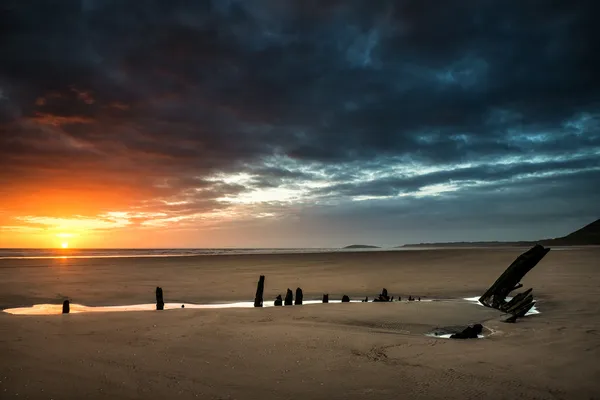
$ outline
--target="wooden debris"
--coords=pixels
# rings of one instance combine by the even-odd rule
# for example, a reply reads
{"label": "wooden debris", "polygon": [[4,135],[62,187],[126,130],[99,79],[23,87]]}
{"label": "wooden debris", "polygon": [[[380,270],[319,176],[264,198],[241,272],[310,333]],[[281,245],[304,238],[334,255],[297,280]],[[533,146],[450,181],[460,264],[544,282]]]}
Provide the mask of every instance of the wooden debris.
{"label": "wooden debris", "polygon": [[284,302],[285,306],[289,306],[293,305],[293,295],[292,291],[288,288],[286,294]]}
{"label": "wooden debris", "polygon": [[69,300],[64,300],[62,308],[62,313],[64,314],[68,314],[70,311],[70,305]]}
{"label": "wooden debris", "polygon": [[303,293],[301,288],[299,286],[296,290],[295,305],[302,305],[303,301]]}
{"label": "wooden debris", "polygon": [[480,303],[487,307],[493,308],[512,315],[506,322],[515,322],[517,318],[523,317],[533,306],[535,302],[531,293],[533,289],[531,288],[524,292],[515,295],[510,301],[506,301],[506,297],[511,292],[522,287],[521,279],[551,250],[538,244],[518,257],[494,283],[479,299]]}
{"label": "wooden debris", "polygon": [[389,298],[388,292],[386,288],[383,288],[381,294],[380,294],[372,301],[377,302],[387,302],[391,301],[390,296]]}
{"label": "wooden debris", "polygon": [[257,288],[254,303],[254,307],[263,307],[263,295],[264,289],[265,277],[264,275],[260,275],[259,280],[257,284]]}
{"label": "wooden debris", "polygon": [[163,291],[161,287],[157,287],[156,290],[156,309],[159,310],[164,310]]}
{"label": "wooden debris", "polygon": [[327,303],[329,302],[329,298],[328,294],[323,294],[322,303]]}

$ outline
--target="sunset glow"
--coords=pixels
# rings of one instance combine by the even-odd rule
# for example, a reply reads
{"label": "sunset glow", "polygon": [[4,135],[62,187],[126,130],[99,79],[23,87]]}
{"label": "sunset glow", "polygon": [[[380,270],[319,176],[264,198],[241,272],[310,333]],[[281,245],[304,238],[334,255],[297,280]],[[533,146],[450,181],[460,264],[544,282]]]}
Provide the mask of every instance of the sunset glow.
{"label": "sunset glow", "polygon": [[65,249],[69,247],[69,244],[67,242],[63,242],[61,245],[62,248]]}
{"label": "sunset glow", "polygon": [[49,19],[35,2],[22,1],[9,8],[18,24],[3,30],[3,56],[0,71],[0,247],[70,248],[177,247],[324,247],[366,242],[394,246],[406,243],[435,241],[526,240],[561,235],[596,218],[600,195],[600,108],[594,94],[600,86],[599,61],[586,43],[585,12],[575,10],[567,17],[546,3],[526,20],[498,17],[497,7],[482,1],[475,19],[445,3],[431,13],[422,2],[356,7],[336,1],[316,11],[303,3],[219,1],[208,7],[179,2],[149,9],[137,2],[99,2],[62,2]]}

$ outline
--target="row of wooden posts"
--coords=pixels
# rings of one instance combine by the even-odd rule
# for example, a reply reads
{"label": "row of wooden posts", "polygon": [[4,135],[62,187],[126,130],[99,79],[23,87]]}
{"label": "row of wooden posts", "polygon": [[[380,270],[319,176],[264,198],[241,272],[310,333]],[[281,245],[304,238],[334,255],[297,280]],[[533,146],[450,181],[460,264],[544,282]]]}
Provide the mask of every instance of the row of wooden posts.
{"label": "row of wooden posts", "polygon": [[[303,301],[303,291],[299,286],[296,290],[295,300],[291,289],[288,288],[286,294],[285,299],[282,299],[281,295],[277,296],[274,302],[275,307],[284,305],[288,306],[295,305],[302,305]],[[263,297],[265,280],[265,276],[261,275],[258,282],[254,303],[254,307],[263,307]],[[382,293],[372,301],[377,302],[386,302],[393,301],[395,297],[389,297],[388,294],[387,289],[383,288]],[[329,294],[323,294],[322,301],[324,304],[329,302]],[[350,302],[349,296],[343,294],[341,303]],[[409,295],[408,301],[420,301],[421,297],[416,298]],[[368,302],[368,296],[363,301],[364,302]],[[400,296],[397,300],[401,300]]]}
{"label": "row of wooden posts", "polygon": [[[274,302],[274,306],[280,306],[303,305],[303,291],[299,286],[295,293],[295,299],[292,290],[288,288],[284,300],[281,295],[277,296]],[[261,275],[258,282],[254,303],[254,307],[263,307],[263,299],[265,280],[265,276]],[[156,310],[164,310],[164,306],[163,289],[160,287],[156,287]],[[394,300],[393,295],[390,299],[388,295],[387,289],[384,288],[381,294],[372,301],[377,302],[385,302]],[[63,304],[62,313],[67,315],[70,311],[70,305],[69,300],[64,300]],[[329,303],[329,294],[323,294],[322,301],[324,303]],[[350,297],[347,295],[343,295],[341,303],[350,302]],[[413,301],[417,299],[409,296],[408,300]],[[368,302],[368,297],[361,301]],[[397,300],[401,300],[400,296]],[[420,297],[418,299],[420,302]]]}

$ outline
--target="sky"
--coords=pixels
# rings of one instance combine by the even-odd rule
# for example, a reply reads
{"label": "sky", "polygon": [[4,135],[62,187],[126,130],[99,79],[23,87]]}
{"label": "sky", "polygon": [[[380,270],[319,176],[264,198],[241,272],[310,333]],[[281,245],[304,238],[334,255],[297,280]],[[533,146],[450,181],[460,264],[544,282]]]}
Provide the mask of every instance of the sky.
{"label": "sky", "polygon": [[600,217],[600,53],[598,45],[600,1],[397,0],[393,1],[239,0],[190,1],[6,0],[0,6],[0,247],[139,247],[336,247],[356,243],[386,246],[435,241],[526,240],[562,236]]}

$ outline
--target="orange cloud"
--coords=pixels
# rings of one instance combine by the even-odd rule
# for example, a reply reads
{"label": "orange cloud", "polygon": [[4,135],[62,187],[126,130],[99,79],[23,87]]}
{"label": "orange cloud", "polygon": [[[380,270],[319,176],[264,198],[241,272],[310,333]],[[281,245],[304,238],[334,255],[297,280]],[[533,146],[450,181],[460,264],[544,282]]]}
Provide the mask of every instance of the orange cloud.
{"label": "orange cloud", "polygon": [[41,125],[55,126],[58,127],[65,125],[74,124],[90,124],[96,121],[92,118],[80,116],[60,116],[47,113],[42,113],[36,112],[34,116],[29,119]]}

